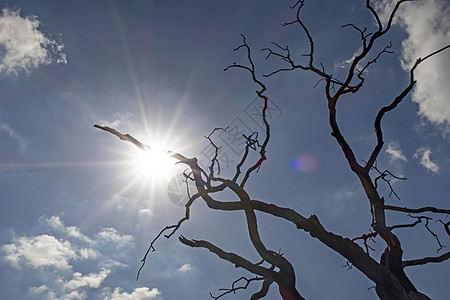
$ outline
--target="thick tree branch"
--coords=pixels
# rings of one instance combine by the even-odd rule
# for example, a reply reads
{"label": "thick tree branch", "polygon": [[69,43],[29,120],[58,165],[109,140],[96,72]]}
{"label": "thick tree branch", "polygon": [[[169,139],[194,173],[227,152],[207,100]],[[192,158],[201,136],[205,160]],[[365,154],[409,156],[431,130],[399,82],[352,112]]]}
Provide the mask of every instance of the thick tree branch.
{"label": "thick tree branch", "polygon": [[242,257],[234,253],[224,251],[220,248],[207,241],[201,240],[190,240],[182,236],[179,237],[180,242],[186,245],[196,248],[203,248],[207,249],[212,252],[218,256],[222,259],[230,262],[236,266],[234,267],[241,267],[254,274],[261,276],[266,279],[273,281],[280,281],[280,275],[276,272],[270,269],[263,267],[258,264],[254,264]]}

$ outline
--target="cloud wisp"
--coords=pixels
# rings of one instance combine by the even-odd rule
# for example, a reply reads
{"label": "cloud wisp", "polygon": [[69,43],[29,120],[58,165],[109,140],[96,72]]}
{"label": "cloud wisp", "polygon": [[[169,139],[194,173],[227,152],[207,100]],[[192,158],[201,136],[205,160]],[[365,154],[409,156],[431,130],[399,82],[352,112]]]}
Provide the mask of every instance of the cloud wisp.
{"label": "cloud wisp", "polygon": [[179,272],[184,273],[189,272],[193,270],[192,266],[189,264],[183,264],[178,270]]}
{"label": "cloud wisp", "polygon": [[54,62],[59,63],[67,63],[66,56],[63,50],[63,44],[48,37],[39,29],[40,23],[36,16],[30,16],[24,17],[20,16],[20,10],[11,10],[7,8],[3,8],[0,17],[0,74],[8,75],[13,74],[18,74],[21,70],[27,73],[41,65],[47,65]]}
{"label": "cloud wisp", "polygon": [[431,159],[432,151],[427,147],[419,147],[421,148],[417,149],[414,155],[414,158],[418,159],[421,165],[425,167],[426,169],[435,174],[439,173],[440,169],[439,165],[436,163]]}
{"label": "cloud wisp", "polygon": [[388,143],[386,151],[390,156],[390,161],[392,162],[396,160],[400,160],[406,162],[408,161],[406,156],[403,154],[399,144],[397,141],[392,141]]}
{"label": "cloud wisp", "polygon": [[13,140],[18,144],[20,153],[24,153],[27,147],[27,144],[24,138],[23,138],[14,130],[7,124],[5,123],[0,123],[0,131],[6,132],[10,137]]}

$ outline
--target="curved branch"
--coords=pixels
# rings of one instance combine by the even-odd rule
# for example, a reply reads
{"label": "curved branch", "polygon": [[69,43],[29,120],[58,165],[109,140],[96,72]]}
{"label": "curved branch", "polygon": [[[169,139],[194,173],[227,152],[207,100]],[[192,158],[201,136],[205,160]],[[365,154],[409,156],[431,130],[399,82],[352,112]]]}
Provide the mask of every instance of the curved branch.
{"label": "curved branch", "polygon": [[[237,267],[241,267],[254,274],[262,276],[270,282],[274,281],[284,288],[290,288],[283,285],[284,281],[283,274],[274,271],[261,266],[257,264],[252,263],[244,258],[234,253],[226,252],[220,248],[207,241],[201,240],[189,240],[182,236],[178,239],[184,244],[193,247],[205,248],[212,252],[221,258],[228,261],[232,263]],[[295,298],[291,298],[300,300],[305,299],[297,292],[295,294]],[[289,293],[293,293],[290,290]],[[291,299],[290,297],[285,299]]]}
{"label": "curved branch", "polygon": [[252,273],[275,281],[280,276],[274,271],[253,263],[238,255],[234,253],[230,252],[226,252],[220,248],[209,242],[204,240],[190,240],[181,235],[179,238],[180,242],[191,247],[196,248],[203,248],[207,249],[215,254],[221,258],[234,264],[236,268],[241,267]]}
{"label": "curved branch", "polygon": [[266,279],[263,282],[263,283],[260,290],[255,293],[251,296],[250,300],[256,300],[261,299],[266,296],[273,281]]}

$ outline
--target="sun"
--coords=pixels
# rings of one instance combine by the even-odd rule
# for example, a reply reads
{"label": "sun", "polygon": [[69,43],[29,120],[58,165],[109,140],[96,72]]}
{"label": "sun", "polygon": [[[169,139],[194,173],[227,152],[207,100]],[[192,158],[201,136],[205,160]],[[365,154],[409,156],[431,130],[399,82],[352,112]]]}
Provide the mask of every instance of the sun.
{"label": "sun", "polygon": [[150,181],[154,183],[161,183],[166,182],[175,175],[177,169],[175,165],[176,161],[173,157],[169,156],[166,151],[155,148],[150,149],[145,151],[140,149],[136,149],[131,155],[132,159],[130,163],[132,164],[132,173],[141,180],[148,183]]}

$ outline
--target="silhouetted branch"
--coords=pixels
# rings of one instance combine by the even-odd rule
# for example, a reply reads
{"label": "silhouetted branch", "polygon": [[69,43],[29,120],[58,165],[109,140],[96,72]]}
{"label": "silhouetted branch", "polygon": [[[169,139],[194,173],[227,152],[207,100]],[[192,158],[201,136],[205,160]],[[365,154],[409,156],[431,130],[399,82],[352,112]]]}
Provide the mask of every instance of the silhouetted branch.
{"label": "silhouetted branch", "polygon": [[360,33],[361,40],[363,43],[363,48],[365,49],[367,46],[367,38],[371,36],[373,33],[374,32],[368,33],[366,33],[367,29],[366,26],[364,29],[360,29],[360,28],[353,24],[344,24],[346,25],[342,25],[341,28],[350,27],[354,29]]}
{"label": "silhouetted branch", "polygon": [[233,50],[236,51],[242,48],[246,49],[247,55],[247,59],[251,67],[234,63],[231,65],[225,68],[224,71],[226,71],[231,68],[241,68],[246,70],[249,71],[252,76],[252,79],[254,83],[258,84],[261,88],[261,90],[257,93],[259,94],[263,93],[266,89],[265,85],[260,81],[257,79],[255,71],[255,67],[253,61],[251,57],[251,52],[250,48],[246,42],[246,38],[245,36],[241,34],[241,36],[243,40],[242,44]]}
{"label": "silhouetted branch", "polygon": [[147,258],[148,255],[150,251],[155,251],[154,244],[160,237],[165,231],[172,229],[177,229],[185,219],[186,218],[184,218],[180,220],[180,222],[174,225],[170,225],[163,228],[159,233],[151,242],[144,256],[141,260],[141,267],[138,269],[136,281],[137,279],[138,281],[140,274],[141,271],[145,265]]}
{"label": "silhouetted branch", "polygon": [[437,253],[438,252],[445,247],[441,244],[441,243],[438,236],[434,231],[429,228],[429,221],[433,219],[429,217],[419,216],[411,216],[412,218],[425,219],[425,227],[430,234],[434,237],[437,242],[439,246],[439,248],[437,249]]}
{"label": "silhouetted branch", "polygon": [[[215,299],[216,300],[230,293],[232,293],[236,294],[236,291],[242,289],[247,289],[247,288],[251,282],[264,280],[264,278],[262,277],[255,277],[248,279],[244,276],[239,278],[233,282],[231,288],[222,288],[218,290],[223,291],[225,291],[220,294],[216,296],[214,296],[211,292],[210,294],[211,298]],[[237,284],[242,281],[246,282],[245,283],[244,285],[237,286]]]}
{"label": "silhouetted branch", "polygon": [[408,214],[408,218],[409,217],[417,220],[414,223],[408,224],[395,225],[390,227],[392,231],[392,229],[401,228],[405,228],[409,227],[411,228],[415,226],[425,220],[425,221],[424,225],[426,229],[434,238],[437,242],[439,246],[437,250],[438,253],[444,247],[441,243],[436,233],[429,228],[429,221],[433,219],[431,217],[423,216],[414,216],[410,214]]}
{"label": "silhouetted branch", "polygon": [[180,242],[186,245],[196,248],[203,248],[207,249],[215,254],[221,258],[233,264],[238,268],[239,267],[243,268],[252,273],[260,276],[266,278],[274,280],[278,278],[278,274],[274,271],[261,266],[257,265],[234,253],[224,251],[220,248],[207,241],[201,240],[190,240],[181,235],[179,238]]}
{"label": "silhouetted branch", "polygon": [[386,170],[385,169],[382,173],[376,166],[372,166],[372,169],[379,173],[379,176],[376,177],[374,181],[374,185],[376,190],[378,187],[378,180],[382,180],[388,185],[390,190],[389,197],[393,194],[397,197],[396,198],[400,200],[400,198],[393,188],[390,182],[392,180],[385,178],[388,176],[390,176],[398,180],[404,180],[408,179],[404,177],[400,177],[393,174],[390,171]]}
{"label": "silhouetted branch", "polygon": [[221,148],[222,147],[218,147],[212,140],[211,137],[217,130],[225,131],[229,128],[227,127],[225,128],[216,128],[207,136],[205,136],[205,137],[210,143],[214,148],[215,152],[210,164],[209,168],[210,172],[208,178],[208,183],[210,183],[211,178],[215,177],[214,176],[214,165],[217,164],[217,175],[221,174],[220,173],[220,164],[218,158],[219,151]]}
{"label": "silhouetted branch", "polygon": [[[127,141],[133,144],[137,147],[145,151],[151,150],[153,148],[149,146],[144,144],[137,140],[135,138],[128,134],[123,134],[112,128],[106,126],[102,126],[95,124],[93,127],[106,131],[116,136],[120,139],[126,141]],[[169,156],[173,157],[174,158],[180,162],[187,162],[189,159],[182,155],[176,152],[170,150],[164,149],[159,149],[164,152]]]}
{"label": "silhouetted branch", "polygon": [[416,213],[429,212],[446,214],[450,214],[450,210],[448,209],[441,209],[433,207],[428,206],[419,208],[413,208],[401,207],[389,205],[385,205],[384,208],[387,210],[409,213]]}
{"label": "silhouetted branch", "polygon": [[413,266],[422,265],[429,263],[439,263],[449,259],[450,257],[450,252],[448,252],[436,257],[427,257],[419,259],[411,260],[407,260],[402,262],[403,267]]}
{"label": "silhouetted branch", "polygon": [[254,65],[251,54],[251,50],[247,43],[244,35],[241,35],[243,40],[241,45],[234,49],[235,51],[242,48],[246,49],[247,55],[247,59],[250,67],[241,65],[235,63],[225,68],[225,72],[226,71],[231,68],[241,68],[250,72],[253,82],[260,86],[262,88],[260,90],[256,91],[257,95],[263,102],[262,116],[265,129],[265,137],[263,142],[260,146],[259,143],[250,137],[243,136],[247,139],[246,150],[243,157],[240,162],[237,166],[237,171],[233,179],[234,182],[238,177],[241,172],[240,168],[241,168],[247,156],[249,147],[255,149],[254,145],[258,145],[260,150],[259,151],[260,157],[256,163],[247,169],[243,179],[240,184],[240,187],[243,188],[250,176],[253,171],[258,170],[266,159],[266,148],[270,138],[270,126],[268,122],[266,114],[268,106],[268,97],[264,93],[266,90],[266,86],[259,80],[257,78]]}
{"label": "silhouetted branch", "polygon": [[251,296],[250,300],[256,300],[261,299],[266,296],[273,281],[266,279],[264,279],[260,290],[256,292]]}
{"label": "silhouetted branch", "polygon": [[374,238],[379,234],[375,232],[369,232],[371,233],[361,235],[360,237],[353,238],[352,241],[360,240],[364,240],[363,241],[365,248],[367,254],[370,255],[369,252],[369,250],[375,251],[375,249],[368,245],[367,241],[369,240],[370,241],[374,243],[376,243],[375,242]]}
{"label": "silhouetted branch", "polygon": [[375,57],[375,58],[367,62],[365,66],[360,70],[359,71],[358,77],[361,79],[360,77],[368,67],[372,64],[376,63],[382,54],[392,54],[395,52],[387,50],[390,49],[392,46],[392,42],[390,42],[389,45],[385,46],[385,48],[378,53]]}
{"label": "silhouetted branch", "polygon": [[450,241],[450,231],[449,227],[450,225],[450,221],[449,221],[445,223],[441,220],[437,220],[437,222],[439,222],[443,225],[446,232],[449,238]]}
{"label": "silhouetted branch", "polygon": [[[425,221],[424,225],[426,229],[434,238],[437,242],[439,246],[437,253],[444,247],[441,243],[436,233],[429,228],[429,222],[432,218],[425,216],[413,216],[408,213],[408,217],[410,217],[417,220],[412,223],[404,224],[391,225],[386,228],[391,231],[395,229],[404,228],[412,228],[421,223],[424,219]],[[376,251],[366,243],[369,240],[375,243],[374,238],[379,234],[376,232],[369,232],[371,233],[361,235],[361,236],[352,239],[352,241],[363,240],[366,249],[366,253],[369,253],[369,250]],[[441,223],[445,225],[441,220]],[[447,226],[448,229],[448,223]]]}

